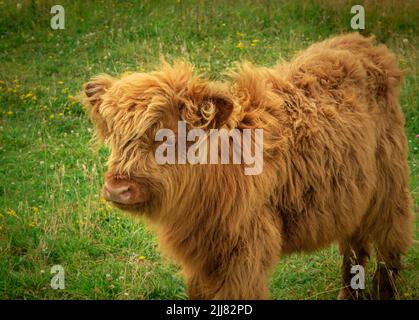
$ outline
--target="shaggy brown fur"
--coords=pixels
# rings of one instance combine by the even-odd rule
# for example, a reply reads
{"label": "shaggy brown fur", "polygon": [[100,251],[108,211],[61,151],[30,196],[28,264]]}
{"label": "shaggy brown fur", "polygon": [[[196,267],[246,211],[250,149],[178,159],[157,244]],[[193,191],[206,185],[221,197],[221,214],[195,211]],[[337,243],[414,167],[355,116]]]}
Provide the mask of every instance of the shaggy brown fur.
{"label": "shaggy brown fur", "polygon": [[[398,103],[399,87],[402,76],[394,57],[384,45],[375,46],[372,39],[349,33],[313,45],[298,55],[290,63],[281,63],[271,68],[259,68],[247,63],[241,65],[226,82],[211,82],[194,75],[190,64],[179,62],[172,67],[166,64],[158,72],[130,74],[118,80],[105,75],[94,78],[85,86],[86,101],[99,136],[108,141],[111,149],[108,178],[139,184],[139,189],[146,188],[151,197],[131,206],[118,205],[123,209],[137,214],[141,212],[156,226],[161,244],[181,263],[186,278],[190,299],[259,299],[268,297],[267,276],[281,255],[299,251],[312,251],[338,241],[343,255],[343,287],[339,297],[348,299],[356,294],[349,288],[351,264],[365,264],[373,247],[381,263],[374,278],[375,297],[388,298],[394,296],[394,279],[400,269],[400,258],[411,244],[412,213],[408,188],[407,144],[404,129],[404,118]],[[264,167],[261,175],[245,177],[242,165],[158,165],[154,157],[156,131],[160,128],[171,128],[175,131],[179,119],[187,120],[189,128],[262,128],[264,132]]]}

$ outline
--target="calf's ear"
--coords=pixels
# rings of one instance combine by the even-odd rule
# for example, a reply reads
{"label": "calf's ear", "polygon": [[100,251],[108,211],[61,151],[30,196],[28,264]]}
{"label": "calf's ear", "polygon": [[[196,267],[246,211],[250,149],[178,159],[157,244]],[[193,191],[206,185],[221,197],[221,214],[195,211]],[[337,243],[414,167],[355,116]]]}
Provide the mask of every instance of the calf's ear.
{"label": "calf's ear", "polygon": [[107,137],[109,133],[108,127],[105,121],[100,112],[100,107],[103,100],[103,96],[106,91],[113,85],[114,79],[107,75],[99,75],[94,77],[88,82],[84,86],[84,93],[83,91],[84,98],[83,100],[86,107],[89,115],[93,123],[95,124],[98,137],[103,141]]}
{"label": "calf's ear", "polygon": [[104,74],[100,75],[94,77],[88,82],[84,85],[84,94],[86,102],[89,106],[94,106],[101,103],[103,94],[113,85],[114,79],[110,76]]}

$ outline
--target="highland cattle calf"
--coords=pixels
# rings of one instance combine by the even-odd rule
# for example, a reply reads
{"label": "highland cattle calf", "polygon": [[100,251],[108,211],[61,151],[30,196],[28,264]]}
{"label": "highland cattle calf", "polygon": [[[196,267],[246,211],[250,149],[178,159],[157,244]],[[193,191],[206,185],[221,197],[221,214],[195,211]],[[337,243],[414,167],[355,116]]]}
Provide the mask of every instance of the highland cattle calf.
{"label": "highland cattle calf", "polygon": [[[290,62],[281,62],[270,68],[243,63],[220,82],[207,80],[194,74],[190,63],[178,62],[171,66],[166,63],[156,72],[131,74],[118,79],[105,75],[96,76],[85,85],[85,102],[99,137],[107,142],[111,151],[103,192],[104,197],[120,208],[134,215],[142,215],[156,228],[161,246],[181,264],[191,299],[268,299],[267,276],[283,254],[317,250],[338,241],[343,258],[343,286],[338,298],[358,298],[358,292],[350,286],[352,265],[364,266],[373,251],[379,261],[373,282],[374,298],[392,298],[395,293],[395,281],[401,266],[401,258],[411,244],[412,212],[408,184],[407,144],[404,129],[404,118],[399,105],[399,88],[402,76],[394,57],[384,45],[375,45],[373,39],[350,33],[317,43],[300,53]],[[188,130],[200,128],[208,135],[211,129],[263,130],[263,171],[254,175],[244,175],[245,163],[193,164],[189,163],[159,164],[155,157],[157,148],[168,141],[156,141],[156,135],[162,128],[170,129],[177,139],[179,121],[184,121]]]}

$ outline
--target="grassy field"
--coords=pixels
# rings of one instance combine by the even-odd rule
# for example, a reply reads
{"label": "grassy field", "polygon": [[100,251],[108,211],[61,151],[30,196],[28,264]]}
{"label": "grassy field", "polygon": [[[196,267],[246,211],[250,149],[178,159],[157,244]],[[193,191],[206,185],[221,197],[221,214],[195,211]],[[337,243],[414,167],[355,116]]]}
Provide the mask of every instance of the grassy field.
{"label": "grassy field", "polygon": [[[94,74],[105,72],[115,76],[125,72],[152,70],[158,64],[161,53],[169,60],[186,56],[203,75],[213,78],[220,78],[220,72],[238,60],[247,59],[259,65],[272,65],[279,58],[289,59],[298,51],[317,41],[342,32],[350,32],[351,6],[354,2],[342,1],[255,1],[179,1],[62,1],[65,11],[65,30],[50,29],[50,9],[57,1],[0,1],[0,299],[187,299],[185,287],[177,266],[160,254],[154,234],[141,222],[136,223],[101,200],[99,195],[108,152],[104,147],[95,152],[90,143],[92,128],[76,98],[84,82]],[[365,34],[374,34],[394,51],[407,74],[402,90],[401,103],[406,116],[406,129],[410,151],[411,187],[416,215],[419,207],[419,167],[418,36],[419,7],[416,0],[408,1],[367,1]],[[282,258],[269,283],[273,299],[334,299],[340,288],[340,256],[334,246],[313,254],[300,254]],[[403,281],[399,294],[400,299],[419,299],[419,224],[417,220],[415,230],[415,241],[404,261]],[[61,264],[65,270],[65,290],[54,290],[50,288],[51,266]]]}

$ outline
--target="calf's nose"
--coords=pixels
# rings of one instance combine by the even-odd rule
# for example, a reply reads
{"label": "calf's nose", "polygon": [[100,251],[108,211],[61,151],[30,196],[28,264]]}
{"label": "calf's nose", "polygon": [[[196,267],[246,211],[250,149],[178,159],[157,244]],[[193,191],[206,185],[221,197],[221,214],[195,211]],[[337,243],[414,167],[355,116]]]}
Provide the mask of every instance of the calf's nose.
{"label": "calf's nose", "polygon": [[132,193],[129,185],[121,185],[117,187],[110,185],[112,184],[105,183],[104,187],[103,188],[103,195],[106,200],[124,204],[129,204],[131,203],[131,199]]}

